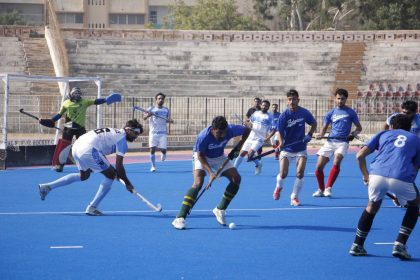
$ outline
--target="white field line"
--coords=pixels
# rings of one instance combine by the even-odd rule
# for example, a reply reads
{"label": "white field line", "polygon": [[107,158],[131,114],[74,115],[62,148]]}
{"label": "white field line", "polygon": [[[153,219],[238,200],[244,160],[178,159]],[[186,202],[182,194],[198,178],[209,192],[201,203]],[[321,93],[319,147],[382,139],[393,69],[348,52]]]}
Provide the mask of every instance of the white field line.
{"label": "white field line", "polygon": [[[262,211],[260,212],[267,211],[299,211],[314,210],[318,211],[327,210],[354,209],[361,209],[366,207],[364,206],[334,206],[330,207],[301,207],[269,208],[236,208],[228,209],[227,212],[242,212],[253,211],[257,212]],[[7,215],[60,215],[85,214],[85,212],[69,212],[64,212],[0,212],[0,215],[6,216]],[[120,211],[116,210],[117,211],[104,211],[105,214],[130,213],[156,213],[155,211],[151,210],[124,211]],[[202,210],[198,209],[194,209],[194,212],[211,212],[213,209],[204,209]],[[175,212],[175,213],[179,211],[179,209],[170,209],[168,210],[163,210],[163,212]],[[380,208],[391,208],[400,209],[393,206],[384,206]]]}

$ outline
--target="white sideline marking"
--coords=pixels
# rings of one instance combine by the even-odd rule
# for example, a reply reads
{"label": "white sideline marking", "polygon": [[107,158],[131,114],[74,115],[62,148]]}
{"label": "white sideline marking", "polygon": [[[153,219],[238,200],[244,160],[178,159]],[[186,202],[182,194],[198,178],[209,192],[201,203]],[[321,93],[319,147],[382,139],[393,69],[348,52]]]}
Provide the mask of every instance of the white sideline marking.
{"label": "white sideline marking", "polygon": [[50,246],[50,249],[81,249],[84,247],[82,246],[77,245],[75,246]]}
{"label": "white sideline marking", "polygon": [[[308,207],[302,206],[300,207],[295,207],[273,208],[234,208],[226,210],[229,212],[237,211],[235,212],[246,211],[293,211],[316,210],[326,210],[337,209],[335,210],[344,209],[362,209],[367,206],[343,206],[321,207]],[[85,212],[0,212],[0,215],[61,215],[70,214],[85,215]],[[103,214],[128,213],[157,213],[152,210],[138,210],[136,211],[104,211]],[[194,212],[211,212],[213,209],[194,209]],[[161,212],[167,212],[165,213],[171,212],[178,213],[179,209],[165,209]],[[392,208],[399,209],[394,206],[383,206],[380,208]]]}
{"label": "white sideline marking", "polygon": [[393,242],[376,242],[373,244],[378,245],[392,245],[395,243]]}

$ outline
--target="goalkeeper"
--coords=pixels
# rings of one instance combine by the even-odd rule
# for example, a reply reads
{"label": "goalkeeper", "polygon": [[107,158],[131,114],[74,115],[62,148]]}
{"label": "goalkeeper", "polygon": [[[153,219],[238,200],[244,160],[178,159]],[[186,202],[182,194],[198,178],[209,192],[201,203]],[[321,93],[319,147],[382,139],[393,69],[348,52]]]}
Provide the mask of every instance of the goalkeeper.
{"label": "goalkeeper", "polygon": [[89,106],[107,103],[109,105],[115,102],[121,102],[121,95],[117,93],[112,93],[105,98],[100,98],[92,100],[82,98],[82,90],[78,87],[73,87],[70,92],[69,99],[65,100],[62,105],[59,113],[54,116],[50,119],[39,119],[39,124],[49,127],[54,127],[56,122],[65,114],[65,123],[61,139],[58,142],[52,159],[53,171],[62,172],[64,165],[67,161],[70,150],[73,137],[79,138],[82,135],[86,133],[85,125],[86,119],[86,111]]}
{"label": "goalkeeper", "polygon": [[[187,215],[195,203],[198,194],[203,185],[204,179],[206,172],[209,174],[210,180],[216,176],[215,172],[227,159],[224,153],[224,149],[229,140],[234,137],[242,135],[242,139],[228,155],[229,159],[231,160],[238,156],[242,145],[250,133],[250,129],[241,125],[228,125],[224,116],[217,116],[212,120],[212,125],[206,128],[199,133],[194,147],[193,164],[193,175],[194,181],[192,186],[185,194],[181,209],[172,223],[175,229],[183,229],[187,226],[185,220]],[[233,198],[238,193],[241,178],[237,170],[229,160],[220,174],[228,179],[229,183],[224,193],[223,197],[218,206],[212,210],[219,224],[226,225],[225,216],[225,211]]]}

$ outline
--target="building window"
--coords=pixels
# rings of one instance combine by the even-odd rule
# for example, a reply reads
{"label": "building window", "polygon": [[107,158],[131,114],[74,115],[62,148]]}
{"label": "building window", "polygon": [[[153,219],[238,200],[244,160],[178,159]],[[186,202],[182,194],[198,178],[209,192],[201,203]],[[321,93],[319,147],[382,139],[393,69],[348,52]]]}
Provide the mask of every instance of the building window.
{"label": "building window", "polygon": [[109,17],[110,24],[133,25],[143,25],[145,21],[145,19],[144,15],[140,14],[110,14]]}
{"label": "building window", "polygon": [[157,11],[150,11],[149,16],[149,22],[154,23],[152,24],[156,24],[158,23],[157,20]]}
{"label": "building window", "polygon": [[59,13],[58,15],[58,19],[61,24],[83,24],[83,14],[81,13]]}

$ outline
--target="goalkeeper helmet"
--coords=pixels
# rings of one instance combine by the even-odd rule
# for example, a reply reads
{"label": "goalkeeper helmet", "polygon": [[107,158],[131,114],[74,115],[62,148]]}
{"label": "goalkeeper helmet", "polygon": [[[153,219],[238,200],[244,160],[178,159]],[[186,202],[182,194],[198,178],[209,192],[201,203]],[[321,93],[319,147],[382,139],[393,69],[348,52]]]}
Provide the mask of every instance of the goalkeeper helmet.
{"label": "goalkeeper helmet", "polygon": [[71,90],[70,95],[69,93],[70,100],[74,102],[78,102],[81,98],[82,93],[80,88],[78,87],[73,87]]}

